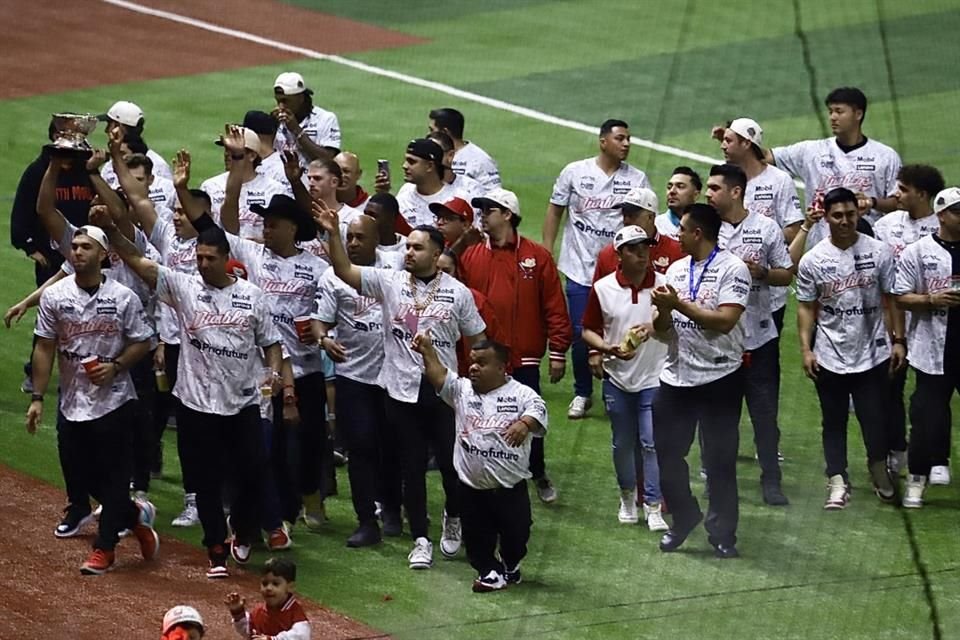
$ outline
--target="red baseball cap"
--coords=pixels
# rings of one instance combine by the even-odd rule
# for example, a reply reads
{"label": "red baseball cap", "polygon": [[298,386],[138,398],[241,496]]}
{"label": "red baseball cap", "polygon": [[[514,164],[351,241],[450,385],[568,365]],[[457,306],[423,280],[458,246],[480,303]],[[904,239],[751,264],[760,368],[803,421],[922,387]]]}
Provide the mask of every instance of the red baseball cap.
{"label": "red baseball cap", "polygon": [[452,214],[462,219],[469,225],[473,225],[474,211],[471,205],[465,200],[459,197],[455,197],[442,204],[438,203],[430,203],[429,208],[436,216]]}
{"label": "red baseball cap", "polygon": [[231,257],[226,264],[226,272],[228,275],[232,275],[238,278],[248,279],[248,274],[246,266],[241,262]]}

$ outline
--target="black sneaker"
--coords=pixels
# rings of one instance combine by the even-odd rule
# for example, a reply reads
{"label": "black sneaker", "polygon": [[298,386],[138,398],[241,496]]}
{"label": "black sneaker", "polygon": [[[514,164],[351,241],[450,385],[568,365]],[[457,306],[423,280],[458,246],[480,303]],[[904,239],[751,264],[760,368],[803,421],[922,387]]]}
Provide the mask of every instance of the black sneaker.
{"label": "black sneaker", "polygon": [[513,585],[520,584],[522,580],[520,565],[518,564],[513,570],[505,569],[503,575],[505,582],[509,585]]}
{"label": "black sneaker", "polygon": [[84,526],[94,520],[94,515],[90,512],[89,505],[85,511],[80,507],[76,507],[70,505],[64,509],[64,517],[59,524],[55,527],[54,535],[59,538],[67,538],[76,536]]}
{"label": "black sneaker", "polygon": [[762,493],[764,502],[768,505],[775,506],[785,506],[789,504],[789,501],[782,491],[781,485],[778,483],[771,482],[762,484]]}
{"label": "black sneaker", "polygon": [[351,536],[346,540],[346,547],[357,548],[371,546],[379,544],[382,540],[379,526],[374,522],[367,522],[360,525]]}
{"label": "black sneaker", "polygon": [[381,515],[383,526],[383,535],[389,537],[398,537],[402,535],[402,528],[403,530],[402,520],[399,512],[393,512],[384,510]]}
{"label": "black sneaker", "polygon": [[474,593],[482,593],[500,590],[506,588],[507,584],[503,576],[495,571],[490,571],[487,575],[478,577],[473,583],[472,589]]}

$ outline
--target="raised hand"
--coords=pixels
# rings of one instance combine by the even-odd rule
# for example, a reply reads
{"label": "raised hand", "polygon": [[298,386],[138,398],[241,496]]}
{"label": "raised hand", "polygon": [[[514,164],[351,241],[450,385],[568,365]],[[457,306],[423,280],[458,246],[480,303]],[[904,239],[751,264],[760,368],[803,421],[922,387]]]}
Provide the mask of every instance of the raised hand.
{"label": "raised hand", "polygon": [[314,220],[318,227],[329,234],[339,233],[339,219],[336,211],[330,208],[323,201],[313,200],[311,207],[311,212]]}
{"label": "raised hand", "polygon": [[224,134],[221,138],[225,149],[232,155],[238,156],[244,155],[246,151],[245,147],[244,134],[240,126],[228,124],[225,125]]}
{"label": "raised hand", "polygon": [[188,188],[190,178],[191,158],[189,151],[185,149],[181,149],[177,153],[173,161],[173,180],[176,187]]}
{"label": "raised hand", "polygon": [[86,167],[87,171],[97,171],[107,160],[107,155],[105,150],[101,149],[95,149],[90,157],[86,162]]}

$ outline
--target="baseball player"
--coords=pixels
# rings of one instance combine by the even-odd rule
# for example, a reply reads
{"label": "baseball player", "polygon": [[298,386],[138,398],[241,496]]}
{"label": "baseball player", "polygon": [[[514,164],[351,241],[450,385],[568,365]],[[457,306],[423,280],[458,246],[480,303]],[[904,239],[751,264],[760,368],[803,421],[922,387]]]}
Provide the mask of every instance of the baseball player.
{"label": "baseball player", "polygon": [[432,110],[429,114],[429,132],[443,132],[452,140],[454,156],[450,168],[455,175],[468,177],[480,183],[484,192],[501,186],[500,172],[497,165],[490,155],[474,143],[463,139],[465,119],[462,113],[452,108],[441,108]]}
{"label": "baseball player", "polygon": [[667,210],[655,218],[655,223],[658,233],[678,241],[680,219],[686,207],[693,204],[699,200],[702,188],[702,180],[699,174],[688,166],[680,166],[673,169],[671,176],[667,181],[666,188]]}
{"label": "baseball player", "polygon": [[126,287],[101,272],[101,263],[106,259],[109,248],[107,237],[99,227],[87,225],[75,230],[70,243],[70,259],[76,273],[47,288],[41,296],[35,331],[38,339],[33,358],[33,392],[27,415],[27,431],[34,434],[42,417],[44,397],[50,381],[53,359],[56,352],[59,372],[59,412],[63,418],[58,428],[63,445],[61,450],[74,468],[82,467],[103,506],[97,536],[93,543],[93,551],[80,568],[81,574],[100,575],[113,568],[119,531],[129,528],[137,538],[144,560],[152,560],[159,550],[159,539],[152,527],[156,509],[147,501],[132,501],[128,493],[133,443],[133,411],[136,395],[129,369],[149,352],[154,332],[136,295]]}
{"label": "baseball player", "polygon": [[274,83],[274,96],[277,106],[273,113],[279,124],[274,146],[278,151],[289,150],[296,150],[300,156],[301,166],[305,166],[313,159],[331,159],[341,151],[341,132],[336,114],[313,105],[313,91],[307,87],[302,76],[295,72],[285,72],[278,75]]}
{"label": "baseball player", "polygon": [[[100,120],[105,122],[105,130],[108,136],[112,130],[119,129],[124,137],[130,132],[138,138],[142,139],[145,121],[143,112],[136,104],[126,101],[118,101],[112,105],[106,113],[98,116]],[[169,165],[161,155],[150,149],[146,154],[153,163],[154,174],[172,181],[172,173]],[[101,175],[108,184],[115,182],[114,169],[112,163],[106,163],[101,170]]]}
{"label": "baseball player", "polygon": [[580,338],[582,317],[599,252],[613,237],[622,224],[621,214],[613,208],[635,187],[650,187],[647,175],[627,163],[630,147],[630,128],[625,121],[610,119],[601,124],[599,135],[600,153],[596,156],[568,164],[560,174],[554,186],[543,225],[543,244],[553,255],[557,235],[565,210],[567,214],[557,268],[567,277],[566,290],[569,313],[574,329],[572,356],[574,373],[574,396],[568,408],[568,419],[582,419],[592,405],[592,377],[587,360],[587,347]]}

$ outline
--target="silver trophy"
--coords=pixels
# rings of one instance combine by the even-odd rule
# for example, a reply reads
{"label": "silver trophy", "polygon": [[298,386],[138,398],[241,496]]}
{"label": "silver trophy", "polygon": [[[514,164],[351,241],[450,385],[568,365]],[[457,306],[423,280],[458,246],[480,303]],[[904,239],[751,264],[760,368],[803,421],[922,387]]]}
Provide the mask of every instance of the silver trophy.
{"label": "silver trophy", "polygon": [[93,151],[86,138],[96,128],[98,121],[95,115],[87,114],[59,113],[52,116],[53,125],[55,130],[53,142],[48,144],[43,147],[55,155],[87,158],[91,156]]}

